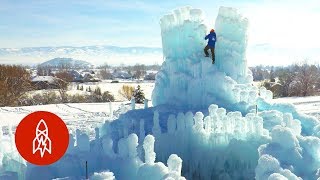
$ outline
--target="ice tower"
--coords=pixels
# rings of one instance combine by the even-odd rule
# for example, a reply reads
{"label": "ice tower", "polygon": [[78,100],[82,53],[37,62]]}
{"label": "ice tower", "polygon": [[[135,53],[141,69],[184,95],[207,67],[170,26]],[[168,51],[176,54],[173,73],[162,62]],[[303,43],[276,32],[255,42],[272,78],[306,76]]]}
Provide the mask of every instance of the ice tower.
{"label": "ice tower", "polygon": [[251,81],[250,76],[247,76],[248,74],[246,55],[247,39],[248,19],[243,17],[238,13],[236,9],[224,7],[221,7],[217,18],[215,22],[215,28],[217,35],[218,42],[216,46],[216,51],[217,65],[220,70],[226,72],[226,75],[231,77],[239,83],[247,83]]}
{"label": "ice tower", "polygon": [[215,25],[217,35],[216,52],[216,64],[212,65],[210,58],[204,57],[203,47],[207,44],[203,37],[208,33],[208,29],[204,23],[203,14],[201,10],[188,7],[173,10],[172,14],[165,15],[160,21],[164,60],[161,71],[156,75],[156,84],[152,96],[152,101],[154,106],[166,104],[190,107],[197,107],[204,108],[213,103],[226,107],[231,106],[235,107],[235,104],[242,102],[249,104],[248,96],[251,93],[254,102],[258,93],[256,88],[251,85],[252,80],[252,76],[246,62],[247,32],[248,20],[240,15],[236,9],[221,7]]}

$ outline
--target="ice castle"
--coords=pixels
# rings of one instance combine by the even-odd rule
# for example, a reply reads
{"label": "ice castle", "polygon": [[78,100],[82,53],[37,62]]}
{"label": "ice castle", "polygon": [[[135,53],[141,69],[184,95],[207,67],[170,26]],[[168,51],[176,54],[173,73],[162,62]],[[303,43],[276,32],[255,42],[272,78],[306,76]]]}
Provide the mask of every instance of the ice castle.
{"label": "ice castle", "polygon": [[175,10],[170,14],[164,16],[160,21],[163,46],[164,62],[161,69],[156,78],[156,83],[152,97],[154,107],[135,110],[133,102],[132,110],[123,114],[117,119],[111,122],[107,121],[102,127],[96,129],[96,138],[90,141],[87,134],[77,131],[74,135],[70,134],[70,144],[66,155],[55,164],[44,167],[27,164],[20,158],[12,144],[12,134],[6,137],[1,137],[0,153],[2,160],[0,167],[1,178],[35,179],[85,179],[84,161],[88,162],[90,179],[115,179],[136,180],[146,179],[150,180],[215,179],[223,180],[234,179],[251,179],[264,180],[287,179],[291,180],[308,179],[320,179],[320,127],[319,122],[316,118],[299,113],[292,104],[276,104],[269,101],[272,97],[272,93],[264,88],[259,89],[252,85],[252,76],[247,67],[246,55],[248,19],[244,18],[236,9],[224,7],[220,8],[214,27],[217,33],[216,56],[216,64],[212,65],[210,59],[204,57],[203,50],[205,45],[204,36],[209,30],[203,23],[203,15],[201,10],[186,7]]}

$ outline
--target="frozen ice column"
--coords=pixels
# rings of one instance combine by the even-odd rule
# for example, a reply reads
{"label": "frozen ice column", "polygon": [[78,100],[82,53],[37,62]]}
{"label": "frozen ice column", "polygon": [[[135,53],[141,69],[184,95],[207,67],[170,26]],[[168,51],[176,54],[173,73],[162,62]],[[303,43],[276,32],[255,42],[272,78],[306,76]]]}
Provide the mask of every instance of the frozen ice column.
{"label": "frozen ice column", "polygon": [[248,19],[243,17],[236,9],[227,7],[220,7],[219,12],[217,18],[215,22],[215,29],[217,36],[217,41],[215,49],[216,59],[216,64],[220,70],[224,72],[233,79],[239,83],[245,83],[250,82],[251,78],[250,73],[248,76],[247,61],[246,57],[247,39]]}
{"label": "frozen ice column", "polygon": [[153,165],[155,161],[156,157],[156,153],[154,152],[154,148],[155,138],[151,135],[147,135],[144,140],[143,146],[145,153],[145,163],[151,165]]}
{"label": "frozen ice column", "polygon": [[[165,58],[170,58],[165,61],[178,61],[178,59],[192,56],[195,54],[203,53],[202,49],[203,49],[205,44],[204,37],[206,31],[206,27],[203,23],[203,15],[201,9],[194,9],[190,7],[184,7],[175,10],[170,14],[163,16],[160,21],[162,40],[163,53]],[[193,59],[199,61],[201,59]]]}
{"label": "frozen ice column", "polygon": [[[203,48],[205,47],[206,43],[204,39],[206,32],[206,27],[203,23],[203,14],[201,10],[188,7],[185,7],[173,10],[170,14],[163,16],[160,20],[163,53],[165,61],[162,65],[161,72],[160,70],[156,77],[156,86],[153,91],[152,96],[152,101],[153,105],[168,104],[181,104],[186,102],[187,91],[194,76],[200,77],[202,73],[201,67],[201,62],[207,60],[204,56]],[[196,77],[195,82],[200,82]],[[193,67],[199,67],[196,69]]]}

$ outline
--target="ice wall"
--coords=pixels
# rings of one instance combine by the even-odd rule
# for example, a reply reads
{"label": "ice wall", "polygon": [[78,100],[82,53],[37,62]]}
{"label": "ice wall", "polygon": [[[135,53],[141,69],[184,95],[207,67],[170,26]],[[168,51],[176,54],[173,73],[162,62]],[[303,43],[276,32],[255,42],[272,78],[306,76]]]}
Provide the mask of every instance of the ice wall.
{"label": "ice wall", "polygon": [[[234,179],[254,179],[253,173],[259,157],[257,149],[262,144],[269,142],[270,139],[268,130],[263,128],[263,119],[257,113],[248,113],[245,117],[239,111],[233,112],[229,112],[224,108],[211,104],[205,114],[199,111],[194,113],[190,111],[182,112],[172,107],[168,108],[172,111],[165,108],[156,108],[131,111],[121,116],[119,120],[110,124],[109,132],[103,133],[109,135],[115,141],[119,141],[129,133],[134,133],[139,135],[139,142],[142,142],[146,134],[152,134],[155,138],[154,150],[157,161],[166,162],[170,154],[177,154],[182,160],[182,175],[189,179],[217,179],[227,177]],[[148,154],[145,158],[145,162],[153,162],[155,157],[153,153],[153,147],[151,150],[147,150]],[[172,167],[172,169],[180,169],[180,165]],[[169,170],[172,163],[168,161]],[[172,176],[179,175],[175,172]],[[180,160],[173,158],[178,162]],[[223,170],[227,167],[227,171]]]}
{"label": "ice wall", "polygon": [[[313,117],[308,116],[298,113],[293,105],[285,104],[276,104],[268,103],[260,98],[258,98],[258,112],[243,114],[238,111],[232,112],[213,104],[209,106],[207,111],[202,112],[198,112],[191,110],[182,112],[174,106],[167,107],[161,106],[138,111],[132,111],[120,117],[118,121],[111,124],[112,129],[117,129],[112,133],[115,140],[124,136],[126,132],[140,134],[139,138],[144,138],[144,134],[153,134],[156,140],[154,149],[157,154],[157,159],[164,163],[173,152],[183,159],[182,175],[189,179],[217,179],[221,178],[238,179],[254,179],[254,177],[259,180],[280,178],[297,180],[300,179],[316,179],[320,178],[319,172],[320,170],[319,152],[320,144],[319,133],[319,121]],[[259,91],[263,97],[268,96],[267,92],[264,88]]]}
{"label": "ice wall", "polygon": [[255,100],[259,93],[257,88],[252,86],[252,76],[247,67],[246,60],[247,32],[248,20],[244,18],[234,9],[221,7],[217,18],[215,27],[217,35],[216,52],[216,64],[212,65],[210,58],[204,57],[203,49],[207,43],[204,38],[210,28],[207,28],[203,23],[203,14],[201,10],[188,7],[178,9],[174,10],[171,14],[165,15],[160,21],[162,39],[163,51],[165,61],[156,77],[156,84],[152,96],[152,101],[154,106],[166,104],[182,106],[193,108],[198,107],[204,108],[213,103],[226,107],[231,107],[235,110],[239,102],[243,108],[255,104]]}
{"label": "ice wall", "polygon": [[[151,135],[141,137],[143,142],[139,144],[137,135],[133,133],[116,141],[115,144],[118,144],[117,151],[114,151],[114,141],[108,136],[100,137],[99,129],[96,129],[96,134],[95,139],[88,141],[88,135],[78,130],[75,138],[71,133],[68,149],[66,153],[60,160],[53,164],[46,166],[38,166],[25,162],[18,154],[17,150],[10,147],[14,146],[14,142],[10,141],[10,135],[6,135],[0,139],[0,169],[0,179],[15,179],[24,180],[47,179],[85,179],[85,165],[87,161],[88,171],[90,179],[103,180],[123,179],[124,180],[144,180],[174,178],[178,180],[186,179],[181,175],[182,161],[178,155],[174,154],[167,157],[168,165],[161,162],[156,162],[156,154],[154,148],[156,139]],[[142,149],[144,153],[141,154]],[[1,130],[0,135],[2,134]]]}

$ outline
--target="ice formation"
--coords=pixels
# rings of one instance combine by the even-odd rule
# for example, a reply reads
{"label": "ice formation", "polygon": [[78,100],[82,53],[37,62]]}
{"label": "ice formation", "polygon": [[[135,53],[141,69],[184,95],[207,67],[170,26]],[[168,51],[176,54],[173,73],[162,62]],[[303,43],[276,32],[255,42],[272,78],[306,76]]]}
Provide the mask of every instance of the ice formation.
{"label": "ice formation", "polygon": [[[154,106],[165,104],[170,104],[178,106],[200,107],[204,108],[213,103],[236,110],[240,110],[237,104],[242,103],[241,108],[248,108],[244,104],[248,106],[255,105],[255,100],[258,96],[258,89],[252,85],[252,76],[250,71],[247,67],[246,53],[247,39],[248,20],[245,18],[234,9],[230,8],[221,7],[216,22],[215,27],[217,35],[216,51],[216,65],[212,65],[210,59],[204,57],[203,49],[205,45],[204,36],[209,30],[203,23],[204,18],[201,10],[185,7],[174,11],[173,13],[165,16],[160,20],[163,49],[163,53],[165,60],[160,71],[156,77],[156,84],[152,96],[152,102]],[[264,97],[272,95],[267,89]]]}
{"label": "ice formation", "polygon": [[[161,162],[155,162],[156,158],[156,154],[154,151],[155,138],[151,135],[147,135],[144,139],[143,144],[138,144],[138,136],[133,133],[126,138],[121,138],[118,142],[118,148],[117,152],[114,152],[113,140],[106,136],[99,137],[99,132],[96,130],[96,138],[90,142],[89,150],[83,148],[82,143],[87,144],[87,141],[80,141],[84,137],[82,133],[78,131],[79,135],[77,140],[78,144],[74,145],[74,141],[70,141],[69,147],[67,152],[61,160],[49,166],[38,166],[27,163],[26,165],[19,156],[15,156],[7,154],[2,159],[2,164],[0,173],[0,179],[25,179],[29,180],[40,179],[85,179],[85,162],[87,161],[90,179],[104,180],[125,179],[131,180],[156,179],[164,179],[170,177],[178,178],[182,180],[185,179],[181,174],[182,162],[181,158],[174,154],[169,157],[167,166]],[[138,154],[138,148],[143,148],[145,157],[144,158],[140,158]],[[70,135],[72,140],[74,135]],[[14,153],[17,151],[8,151]],[[145,159],[143,163],[141,159]]]}
{"label": "ice formation", "polygon": [[175,10],[161,19],[161,26],[163,49],[165,60],[156,78],[156,83],[152,99],[154,107],[148,108],[146,102],[145,109],[136,109],[134,99],[131,104],[131,111],[121,115],[114,121],[105,123],[100,129],[96,129],[96,138],[90,141],[87,134],[77,130],[75,136],[70,133],[70,142],[66,155],[56,163],[46,167],[36,166],[24,162],[18,154],[13,143],[12,133],[3,133],[0,127],[0,178],[39,179],[58,178],[83,179],[85,175],[84,162],[88,161],[88,171],[91,179],[122,179],[126,180],[143,179],[153,180],[164,179],[168,180],[199,179],[255,179],[260,180],[287,179],[291,180],[308,179],[320,179],[320,125],[318,119],[298,112],[293,105],[271,103],[272,93],[264,88],[258,88],[252,85],[252,76],[246,65],[246,55],[248,20],[235,10],[231,8],[221,7],[215,24],[218,40],[216,46],[216,64],[212,65],[211,60],[203,57],[204,38],[207,28],[203,23],[203,15],[201,10],[186,7]]}
{"label": "ice formation", "polygon": [[[155,157],[163,163],[169,157],[168,163],[169,171],[168,177],[175,177],[180,175],[182,162],[184,163],[182,167],[188,167],[182,171],[188,179],[211,179],[212,177],[229,176],[232,178],[238,178],[243,177],[236,175],[232,176],[227,173],[237,174],[245,172],[249,174],[253,174],[259,155],[257,150],[261,142],[267,142],[271,139],[267,130],[263,128],[263,120],[258,114],[250,113],[243,117],[240,111],[226,113],[226,109],[217,106],[213,104],[208,109],[209,114],[206,117],[201,111],[194,114],[190,111],[185,113],[181,112],[174,114],[166,114],[167,120],[163,120],[158,110],[154,109],[153,116],[146,126],[144,121],[140,121],[141,126],[137,126],[131,121],[126,121],[128,117],[124,116],[119,121],[124,120],[122,126],[118,124],[114,127],[127,129],[131,132],[142,135],[138,138],[144,138],[144,147],[145,159],[146,164],[154,164]],[[111,134],[114,140],[124,135],[117,132],[123,132],[123,130],[118,131],[114,131]],[[229,172],[220,174],[226,165],[230,167]],[[155,139],[149,135],[145,137],[143,136],[150,133],[154,134]],[[169,154],[178,154],[183,160],[183,161],[175,155]],[[236,170],[235,166],[245,166]],[[205,167],[215,167],[209,171]],[[236,151],[241,147],[242,151]],[[170,176],[170,170],[173,171]],[[132,113],[127,116],[131,117]],[[145,112],[141,115],[147,114]]]}

